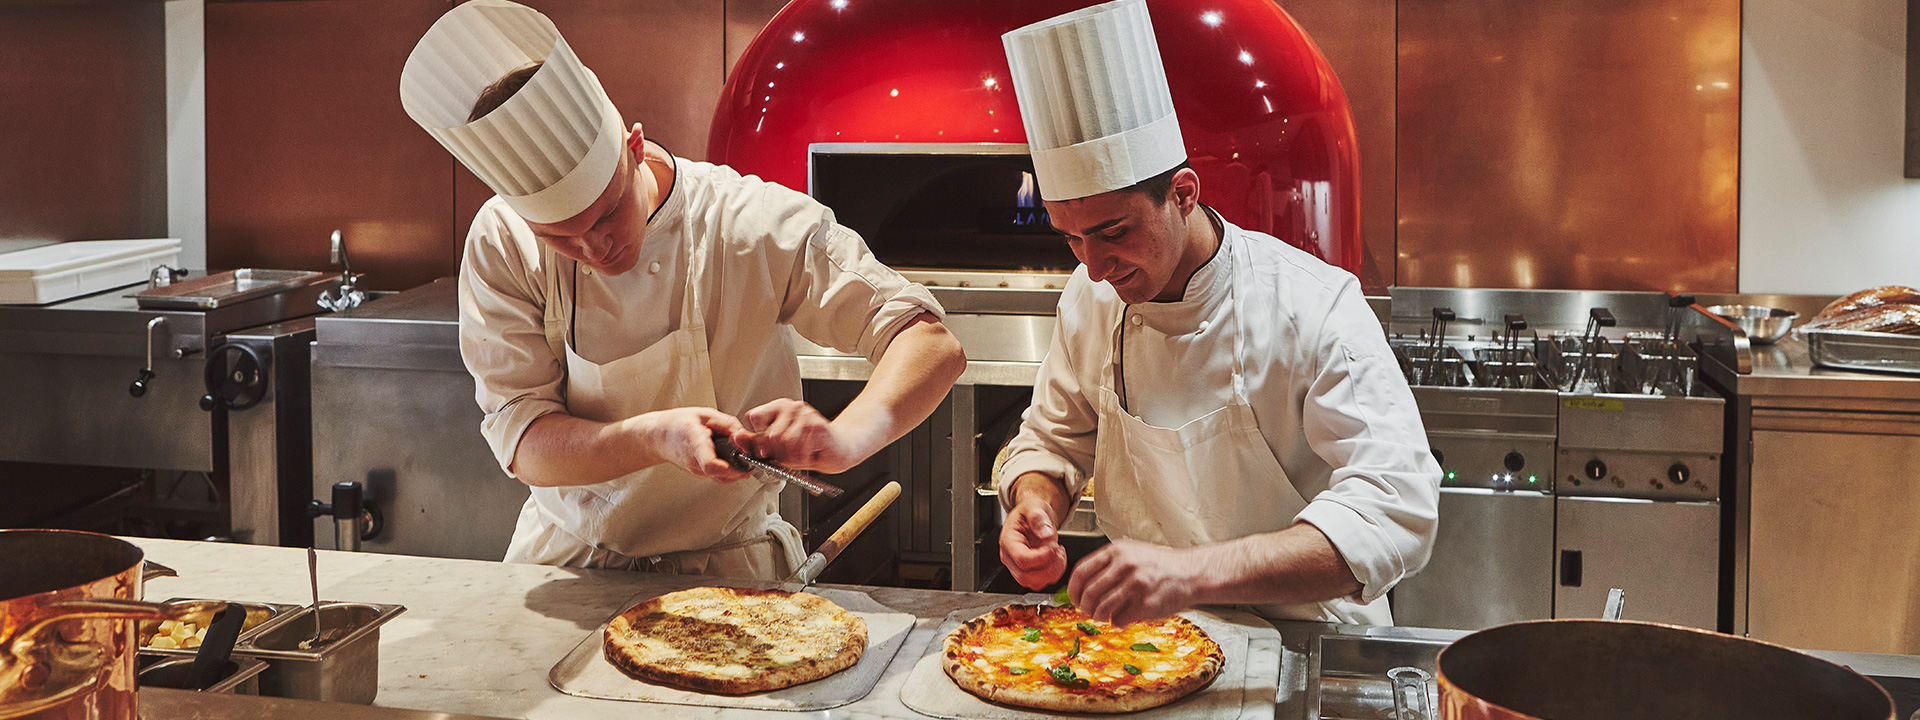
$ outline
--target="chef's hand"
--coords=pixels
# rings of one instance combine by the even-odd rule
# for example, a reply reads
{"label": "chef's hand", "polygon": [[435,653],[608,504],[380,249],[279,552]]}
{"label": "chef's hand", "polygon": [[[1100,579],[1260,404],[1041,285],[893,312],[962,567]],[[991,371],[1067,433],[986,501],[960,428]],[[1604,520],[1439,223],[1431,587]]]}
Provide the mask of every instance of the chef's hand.
{"label": "chef's hand", "polygon": [[742,418],[749,427],[758,428],[759,432],[735,431],[732,438],[736,445],[754,455],[772,460],[788,467],[830,474],[844,472],[864,459],[842,433],[813,407],[805,402],[782,398],[749,410]]}
{"label": "chef's hand", "polygon": [[1020,584],[1030,589],[1039,590],[1057,581],[1065,572],[1067,565],[1067,554],[1058,540],[1058,535],[1045,500],[1034,498],[1025,498],[1010,511],[1002,527],[999,538],[1001,560]]}
{"label": "chef's hand", "polygon": [[631,419],[634,430],[661,460],[672,463],[695,475],[712,479],[722,484],[728,484],[749,476],[747,472],[737,470],[717,455],[713,440],[714,433],[736,434],[745,430],[738,419],[714,409],[702,407],[684,407],[642,414]]}
{"label": "chef's hand", "polygon": [[1097,619],[1121,625],[1168,616],[1192,606],[1194,601],[1190,594],[1194,584],[1186,575],[1193,565],[1183,551],[1130,540],[1116,540],[1079,561],[1068,584],[1069,595],[1076,606]]}

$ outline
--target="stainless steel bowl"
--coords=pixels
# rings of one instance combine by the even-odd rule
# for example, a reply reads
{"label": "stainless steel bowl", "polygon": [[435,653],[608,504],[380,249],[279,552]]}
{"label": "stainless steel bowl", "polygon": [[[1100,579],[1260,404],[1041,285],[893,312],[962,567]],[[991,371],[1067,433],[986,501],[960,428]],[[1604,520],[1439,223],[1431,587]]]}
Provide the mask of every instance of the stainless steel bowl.
{"label": "stainless steel bowl", "polygon": [[1741,327],[1754,343],[1770,344],[1785,336],[1797,318],[1797,313],[1788,310],[1754,305],[1718,305],[1705,308],[1710,312],[1723,317]]}

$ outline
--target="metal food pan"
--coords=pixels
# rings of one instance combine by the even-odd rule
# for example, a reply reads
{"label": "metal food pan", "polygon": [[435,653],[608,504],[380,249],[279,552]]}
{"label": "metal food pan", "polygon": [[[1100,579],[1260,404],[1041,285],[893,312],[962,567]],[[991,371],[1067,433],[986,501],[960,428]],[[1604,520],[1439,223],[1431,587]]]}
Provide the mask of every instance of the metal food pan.
{"label": "metal food pan", "polygon": [[233,654],[265,660],[270,666],[261,676],[260,687],[262,695],[371,705],[378,691],[379,627],[406,609],[399,605],[345,602],[323,602],[319,608],[324,642],[312,649],[301,649],[300,644],[314,635],[313,609],[302,608],[254,636],[238,643]]}
{"label": "metal food pan", "polygon": [[1838,369],[1878,371],[1920,375],[1920,336],[1859,331],[1808,329],[1797,331],[1806,341],[1812,362],[1816,365]]}
{"label": "metal food pan", "polygon": [[[264,612],[269,615],[263,620],[243,628],[235,643],[243,642],[268,630],[304,607],[299,605],[203,598],[169,598],[168,603],[200,601],[227,602],[242,606],[250,612]],[[136,640],[140,642],[139,652],[143,653],[176,657],[191,657],[197,654],[198,648],[157,648],[147,647],[143,622],[137,628]],[[157,625],[158,621],[148,621]],[[211,624],[211,617],[206,622]]]}
{"label": "metal food pan", "polygon": [[[140,687],[158,687],[178,689],[193,689],[186,686],[195,659],[143,652],[138,659],[138,683]],[[265,662],[252,658],[232,657],[228,661],[223,677],[203,692],[244,695],[258,695],[259,683],[258,676],[268,667]]]}

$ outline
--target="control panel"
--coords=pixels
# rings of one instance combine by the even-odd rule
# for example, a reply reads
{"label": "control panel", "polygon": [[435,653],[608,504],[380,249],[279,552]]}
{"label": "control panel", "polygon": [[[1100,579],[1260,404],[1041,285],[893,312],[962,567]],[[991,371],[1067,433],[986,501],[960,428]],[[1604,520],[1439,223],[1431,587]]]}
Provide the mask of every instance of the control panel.
{"label": "control panel", "polygon": [[1719,499],[1720,456],[1716,453],[1684,453],[1562,447],[1558,451],[1555,473],[1558,494],[1571,495],[1677,500],[1709,501]]}

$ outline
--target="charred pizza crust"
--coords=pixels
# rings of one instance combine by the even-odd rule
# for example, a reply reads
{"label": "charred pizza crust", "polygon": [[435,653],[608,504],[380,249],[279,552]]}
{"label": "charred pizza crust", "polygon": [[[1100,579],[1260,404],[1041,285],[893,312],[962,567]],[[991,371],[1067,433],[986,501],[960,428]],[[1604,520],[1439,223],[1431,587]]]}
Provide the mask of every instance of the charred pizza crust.
{"label": "charred pizza crust", "polygon": [[822,678],[856,664],[867,644],[866,621],[825,598],[807,593],[716,587],[699,587],[663,595],[630,608],[609,622],[603,634],[603,653],[612,664],[633,678],[708,693],[735,695],[778,689]]}
{"label": "charred pizza crust", "polygon": [[[1221,673],[1226,661],[1220,647],[1198,625],[1178,616],[1120,627],[1096,621],[1075,608],[1019,604],[999,608],[959,626],[943,641],[942,668],[961,688],[988,701],[1052,711],[1109,713],[1134,712],[1173,702],[1210,684]],[[1055,675],[1061,665],[1071,673]]]}

